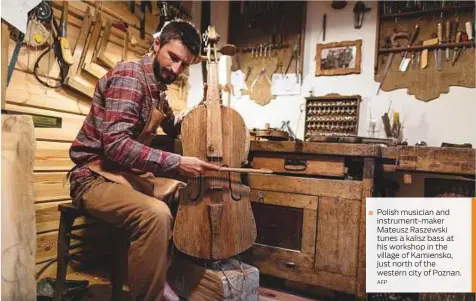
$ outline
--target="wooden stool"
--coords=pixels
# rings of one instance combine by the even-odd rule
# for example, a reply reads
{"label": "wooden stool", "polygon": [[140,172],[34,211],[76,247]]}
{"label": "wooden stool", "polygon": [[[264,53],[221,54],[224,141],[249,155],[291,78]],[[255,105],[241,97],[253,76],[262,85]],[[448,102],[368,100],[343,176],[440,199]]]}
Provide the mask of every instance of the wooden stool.
{"label": "wooden stool", "polygon": [[[69,255],[70,242],[72,237],[77,238],[72,232],[74,221],[77,217],[87,217],[91,219],[96,220],[90,216],[80,211],[72,205],[64,204],[60,204],[57,209],[61,212],[58,239],[57,256],[58,260],[57,267],[57,273],[53,301],[61,301],[64,289],[64,284],[66,279],[68,260],[72,259],[75,255]],[[112,270],[110,272],[110,279],[112,287],[112,300],[114,301],[121,300],[122,288],[127,272],[127,256],[128,248],[126,236],[122,235],[120,240],[118,241],[117,250],[114,254],[114,262]]]}

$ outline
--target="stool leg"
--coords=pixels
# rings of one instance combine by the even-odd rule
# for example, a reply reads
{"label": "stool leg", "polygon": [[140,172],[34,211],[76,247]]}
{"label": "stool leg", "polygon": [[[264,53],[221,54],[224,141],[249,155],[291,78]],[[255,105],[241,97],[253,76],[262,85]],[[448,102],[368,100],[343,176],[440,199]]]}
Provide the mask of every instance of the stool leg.
{"label": "stool leg", "polygon": [[111,271],[111,275],[112,295],[112,301],[120,301],[122,294],[122,288],[126,278],[127,274],[127,267],[129,243],[125,237],[125,234],[122,233],[118,238],[117,242],[117,249],[115,253],[114,251],[115,256],[113,264]]}
{"label": "stool leg", "polygon": [[69,251],[72,227],[74,222],[74,218],[70,215],[65,213],[61,213],[58,238],[57,256],[58,260],[57,267],[57,273],[54,291],[54,296],[52,301],[61,301],[64,288],[64,283],[66,279]]}

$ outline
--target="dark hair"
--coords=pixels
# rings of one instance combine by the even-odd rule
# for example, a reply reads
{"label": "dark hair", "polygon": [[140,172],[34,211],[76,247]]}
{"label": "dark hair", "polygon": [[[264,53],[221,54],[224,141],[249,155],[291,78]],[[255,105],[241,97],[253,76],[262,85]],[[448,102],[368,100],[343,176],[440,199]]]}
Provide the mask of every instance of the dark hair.
{"label": "dark hair", "polygon": [[184,46],[188,48],[194,56],[199,55],[201,46],[201,39],[200,34],[193,24],[184,20],[179,19],[175,19],[165,24],[161,30],[159,34],[159,39],[160,45],[164,45],[168,42],[172,40],[180,40]]}

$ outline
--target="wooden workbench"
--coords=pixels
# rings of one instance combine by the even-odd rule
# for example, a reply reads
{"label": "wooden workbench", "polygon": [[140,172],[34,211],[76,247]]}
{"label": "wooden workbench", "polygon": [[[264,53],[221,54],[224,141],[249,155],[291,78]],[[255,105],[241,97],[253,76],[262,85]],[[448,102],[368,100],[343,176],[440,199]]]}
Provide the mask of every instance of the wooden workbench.
{"label": "wooden workbench", "polygon": [[475,149],[401,146],[393,147],[371,144],[351,144],[347,143],[252,141],[250,147],[249,163],[252,168],[268,168],[276,172],[271,175],[247,175],[247,184],[251,189],[250,198],[257,226],[258,236],[256,243],[246,256],[248,261],[259,268],[261,273],[307,284],[319,286],[364,297],[365,293],[365,238],[366,198],[373,196],[381,188],[377,184],[385,174],[406,173],[428,173],[471,176],[475,176]]}

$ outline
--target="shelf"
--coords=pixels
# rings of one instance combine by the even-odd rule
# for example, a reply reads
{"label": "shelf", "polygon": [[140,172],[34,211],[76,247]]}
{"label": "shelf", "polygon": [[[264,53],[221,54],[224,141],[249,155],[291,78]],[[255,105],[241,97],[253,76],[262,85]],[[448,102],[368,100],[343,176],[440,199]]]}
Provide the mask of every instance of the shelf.
{"label": "shelf", "polygon": [[389,19],[405,17],[409,17],[423,15],[427,15],[432,13],[445,12],[457,10],[465,11],[463,10],[468,9],[474,9],[475,5],[473,4],[469,4],[467,5],[463,5],[448,7],[422,10],[407,12],[398,13],[385,15],[383,14],[379,17],[382,19]]}
{"label": "shelf", "polygon": [[383,48],[379,49],[378,53],[381,54],[409,51],[418,51],[428,49],[441,49],[452,48],[468,46],[475,46],[475,41],[470,41],[466,42],[454,43],[443,44],[439,44],[422,46],[400,47],[396,48],[384,49]]}

